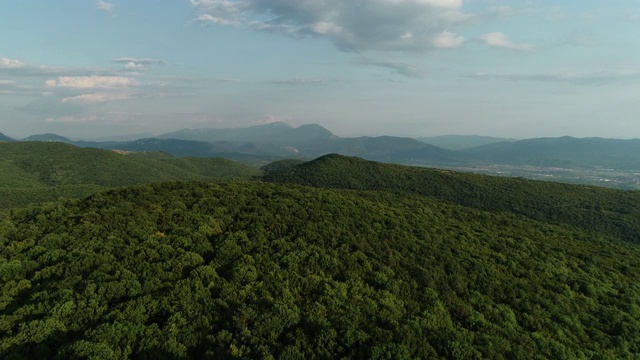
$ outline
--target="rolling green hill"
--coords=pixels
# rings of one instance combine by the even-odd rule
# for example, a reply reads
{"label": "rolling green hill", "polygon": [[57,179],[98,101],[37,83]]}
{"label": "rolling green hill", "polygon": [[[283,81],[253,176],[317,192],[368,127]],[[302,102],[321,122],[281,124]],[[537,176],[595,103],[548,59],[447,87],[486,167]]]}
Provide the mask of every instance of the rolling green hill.
{"label": "rolling green hill", "polygon": [[152,359],[223,358],[522,359],[631,359],[640,352],[640,250],[637,245],[609,241],[596,232],[539,222],[508,213],[485,212],[421,196],[375,191],[361,192],[253,182],[225,184],[169,183],[125,188],[97,194],[89,198],[21,210],[0,216],[0,332],[0,358],[94,358],[99,359],[137,358]]}
{"label": "rolling green hill", "polygon": [[69,144],[50,142],[14,142],[0,144],[0,199],[0,209],[43,201],[56,200],[60,197],[82,197],[101,189],[141,183],[180,180],[195,180],[237,178],[247,178],[261,174],[260,170],[224,159],[214,158],[201,159],[197,158],[175,158],[166,154],[146,155],[89,148],[79,148]]}
{"label": "rolling green hill", "polygon": [[261,170],[266,174],[280,173],[290,169],[298,165],[302,164],[306,162],[305,160],[297,159],[283,159],[285,160],[280,160],[272,162],[261,167]]}
{"label": "rolling green hill", "polygon": [[[265,166],[263,180],[224,182],[158,182],[174,176],[180,180],[249,177],[261,172],[224,159],[175,158],[165,153],[130,153],[78,148],[64,143],[0,143],[0,187],[5,207],[15,194],[31,199],[36,193],[50,198],[90,195],[81,200],[63,200],[0,212],[0,358],[101,359],[279,358],[464,359],[634,359],[640,352],[640,194],[636,192],[504,178],[379,163],[332,154],[309,162],[288,159]],[[130,180],[151,183],[101,191],[108,187],[124,185]]]}
{"label": "rolling green hill", "polygon": [[519,178],[508,178],[378,163],[357,158],[338,155],[329,155],[279,172],[273,172],[265,177],[267,181],[308,185],[320,187],[367,190],[381,190],[423,195],[456,204],[487,211],[515,213],[535,220],[578,227],[630,242],[640,242],[640,192],[618,190],[595,187],[526,180]]}

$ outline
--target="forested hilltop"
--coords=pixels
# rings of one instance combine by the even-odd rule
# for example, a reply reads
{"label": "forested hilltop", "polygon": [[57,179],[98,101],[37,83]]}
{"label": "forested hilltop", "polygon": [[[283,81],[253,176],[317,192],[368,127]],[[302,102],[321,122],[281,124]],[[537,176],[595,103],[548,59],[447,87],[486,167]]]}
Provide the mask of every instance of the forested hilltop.
{"label": "forested hilltop", "polygon": [[[219,182],[156,182],[99,192],[80,200],[66,200],[0,211],[0,359],[147,359],[230,358],[517,359],[635,359],[640,353],[640,248],[637,241],[638,193],[389,165],[331,154],[310,162],[284,161],[267,165],[263,179]],[[32,171],[31,181],[86,181],[85,174],[46,177],[42,174],[65,174],[61,164],[57,171]],[[176,159],[156,152],[141,157],[186,168],[191,163],[202,173],[202,159]],[[2,164],[9,169],[50,169],[54,154],[38,163],[21,164],[18,152]],[[100,150],[85,158],[86,153],[70,153],[83,159],[119,159],[131,156]],[[221,169],[207,162],[211,174],[222,174]],[[59,150],[68,155],[68,145],[59,144]]]}
{"label": "forested hilltop", "polygon": [[99,191],[118,186],[174,180],[208,180],[238,178],[246,178],[261,175],[261,170],[225,159],[217,158],[176,158],[166,153],[150,152],[135,153],[91,148],[80,148],[69,144],[52,142],[0,142],[0,210],[9,208],[65,198],[73,198],[84,197]]}
{"label": "forested hilltop", "polygon": [[640,243],[640,192],[611,189],[591,186],[575,185],[465,173],[436,169],[419,168],[368,161],[360,158],[332,154],[301,164],[285,162],[282,167],[275,163],[269,167],[279,171],[269,171],[265,177],[265,181],[308,185],[317,187],[368,190],[380,190],[426,196],[452,203],[486,211],[516,213],[535,220],[581,228],[625,241]]}

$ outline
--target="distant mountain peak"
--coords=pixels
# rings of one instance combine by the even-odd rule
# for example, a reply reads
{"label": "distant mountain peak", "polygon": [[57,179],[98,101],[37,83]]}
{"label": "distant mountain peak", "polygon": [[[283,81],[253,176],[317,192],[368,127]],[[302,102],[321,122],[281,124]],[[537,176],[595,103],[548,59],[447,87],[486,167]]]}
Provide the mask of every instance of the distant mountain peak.
{"label": "distant mountain peak", "polygon": [[65,137],[56,134],[50,133],[46,133],[44,134],[40,134],[32,135],[22,140],[25,141],[32,141],[53,142],[58,142],[71,143],[73,142],[69,139]]}
{"label": "distant mountain peak", "polygon": [[157,138],[199,141],[258,141],[265,137],[271,136],[280,133],[294,129],[289,124],[282,122],[275,122],[271,123],[255,125],[247,127],[229,128],[209,128],[183,129],[178,131],[162,134]]}
{"label": "distant mountain peak", "polygon": [[330,131],[328,130],[322,126],[316,123],[312,123],[310,124],[304,124],[299,126],[298,129],[303,128],[314,129]]}
{"label": "distant mountain peak", "polygon": [[285,122],[281,121],[275,121],[277,122],[273,122],[262,124],[251,126],[249,127],[279,127],[288,128],[292,128],[294,127]]}

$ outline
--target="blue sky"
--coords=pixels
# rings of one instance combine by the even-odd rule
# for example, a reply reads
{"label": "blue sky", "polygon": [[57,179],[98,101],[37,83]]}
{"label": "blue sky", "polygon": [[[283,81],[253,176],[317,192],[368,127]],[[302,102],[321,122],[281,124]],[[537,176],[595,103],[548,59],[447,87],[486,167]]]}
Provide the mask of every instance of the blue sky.
{"label": "blue sky", "polygon": [[294,126],[318,122],[340,136],[373,135],[426,136],[449,134],[474,134],[523,138],[549,136],[640,138],[640,1],[605,1],[389,0],[168,0],[164,1],[136,0],[91,1],[86,0],[0,0],[0,132],[19,138],[38,133],[52,132],[75,138],[93,138],[132,133],[159,134],[184,128],[240,127],[284,120]]}

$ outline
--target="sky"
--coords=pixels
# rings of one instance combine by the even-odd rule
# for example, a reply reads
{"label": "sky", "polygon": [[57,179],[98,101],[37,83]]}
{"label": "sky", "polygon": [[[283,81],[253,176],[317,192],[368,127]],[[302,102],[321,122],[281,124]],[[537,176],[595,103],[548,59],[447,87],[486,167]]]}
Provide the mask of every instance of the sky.
{"label": "sky", "polygon": [[406,0],[125,0],[0,0],[0,132],[16,138],[51,132],[72,138],[94,139],[127,134],[161,134],[181,129],[243,127],[281,121],[297,126],[316,122],[340,136],[387,135],[419,137],[452,134],[523,138],[555,136],[640,138],[640,1]]}

